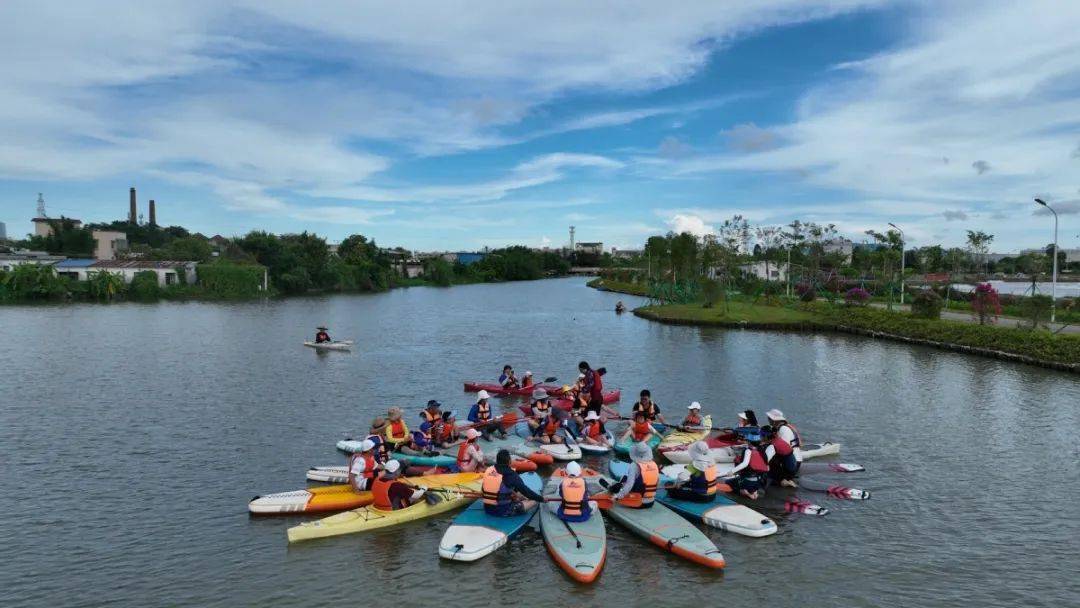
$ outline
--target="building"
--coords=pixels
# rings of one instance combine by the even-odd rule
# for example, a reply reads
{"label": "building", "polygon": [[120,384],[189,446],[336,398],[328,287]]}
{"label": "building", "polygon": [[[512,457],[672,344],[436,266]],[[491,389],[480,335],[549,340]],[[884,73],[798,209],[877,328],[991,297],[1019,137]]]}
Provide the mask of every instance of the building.
{"label": "building", "polygon": [[622,259],[632,259],[644,255],[644,251],[640,249],[619,249],[615,247],[612,247],[611,252],[612,257]]}
{"label": "building", "polygon": [[99,260],[69,259],[57,264],[57,273],[77,281],[87,280],[90,275],[99,272],[108,272],[120,276],[125,283],[130,283],[138,272],[151,271],[157,275],[159,287],[179,283],[194,284],[197,279],[197,262],[187,261],[114,260]]}
{"label": "building", "polygon": [[65,259],[65,256],[51,255],[46,252],[23,250],[0,250],[0,270],[9,271],[20,265],[27,264],[48,265],[57,263]]}
{"label": "building", "polygon": [[575,251],[582,254],[599,256],[603,254],[603,242],[578,242],[575,246]]}
{"label": "building", "polygon": [[61,219],[42,217],[36,217],[32,219],[35,228],[34,232],[35,236],[46,237],[52,235],[52,227],[50,222],[54,221],[67,220],[72,222],[75,228],[81,228],[82,224],[81,220],[70,218],[59,218]]}
{"label": "building", "polygon": [[6,229],[6,225],[4,222],[0,222],[0,241],[3,241],[7,239]]}
{"label": "building", "polygon": [[773,262],[758,261],[747,264],[744,264],[738,267],[744,274],[752,276],[762,280],[773,281],[786,282],[788,278],[788,267],[786,262]]}
{"label": "building", "polygon": [[103,231],[95,230],[91,232],[96,243],[94,254],[95,258],[101,260],[111,260],[116,259],[117,255],[124,252],[128,249],[128,243],[126,237],[126,233],[117,231]]}
{"label": "building", "polygon": [[455,263],[459,262],[467,266],[480,261],[486,257],[486,253],[474,252],[455,252],[453,253],[448,253],[443,256],[448,262]]}

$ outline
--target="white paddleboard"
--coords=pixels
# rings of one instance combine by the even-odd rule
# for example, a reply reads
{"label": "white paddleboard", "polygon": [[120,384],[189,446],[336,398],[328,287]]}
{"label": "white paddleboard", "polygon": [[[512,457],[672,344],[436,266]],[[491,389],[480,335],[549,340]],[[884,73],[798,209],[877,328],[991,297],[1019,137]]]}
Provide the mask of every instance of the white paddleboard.
{"label": "white paddleboard", "polygon": [[346,341],[337,341],[318,343],[311,341],[304,341],[305,346],[321,350],[338,350],[345,351],[351,349],[354,341],[348,340]]}

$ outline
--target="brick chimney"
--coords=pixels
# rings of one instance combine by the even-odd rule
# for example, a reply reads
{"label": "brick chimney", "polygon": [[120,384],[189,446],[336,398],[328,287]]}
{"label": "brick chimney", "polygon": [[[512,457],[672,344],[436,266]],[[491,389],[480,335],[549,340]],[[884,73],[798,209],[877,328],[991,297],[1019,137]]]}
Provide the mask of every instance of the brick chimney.
{"label": "brick chimney", "polygon": [[133,186],[130,189],[130,202],[129,219],[129,223],[133,224],[137,223],[137,213],[136,190]]}
{"label": "brick chimney", "polygon": [[156,210],[155,203],[154,199],[150,199],[149,204],[149,223],[152,227],[157,225],[156,218]]}

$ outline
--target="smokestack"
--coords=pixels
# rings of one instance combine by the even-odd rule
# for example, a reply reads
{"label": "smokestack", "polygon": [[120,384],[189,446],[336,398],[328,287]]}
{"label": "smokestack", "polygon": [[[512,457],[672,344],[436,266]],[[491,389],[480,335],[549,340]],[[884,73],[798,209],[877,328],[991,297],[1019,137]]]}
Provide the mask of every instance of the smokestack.
{"label": "smokestack", "polygon": [[149,223],[152,227],[157,225],[156,218],[156,212],[155,201],[152,199],[150,199],[149,204]]}
{"label": "smokestack", "polygon": [[137,224],[137,213],[136,190],[133,186],[130,189],[130,202],[129,219],[129,223],[133,224]]}

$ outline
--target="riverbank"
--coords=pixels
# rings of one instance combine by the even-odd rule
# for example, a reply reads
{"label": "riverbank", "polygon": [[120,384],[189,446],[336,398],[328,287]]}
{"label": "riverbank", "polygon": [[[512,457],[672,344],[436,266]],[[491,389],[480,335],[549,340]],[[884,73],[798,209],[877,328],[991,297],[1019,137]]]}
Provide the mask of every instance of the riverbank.
{"label": "riverbank", "polygon": [[587,286],[602,291],[608,291],[644,297],[648,297],[648,290],[646,286],[640,284],[625,282],[621,282],[597,277],[586,283]]}

